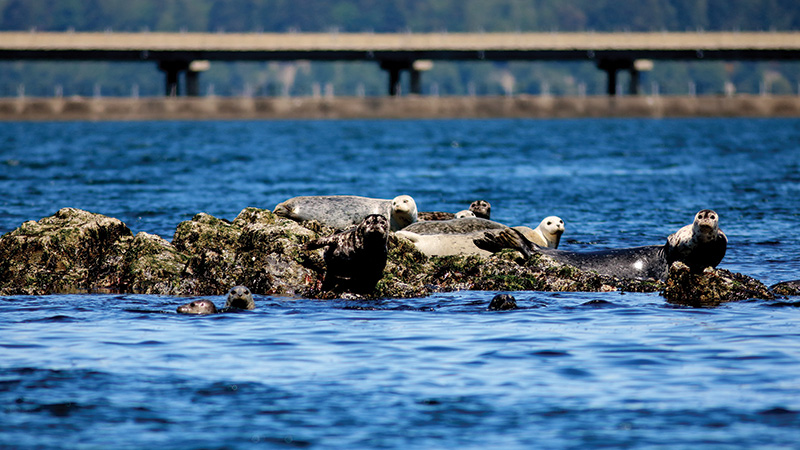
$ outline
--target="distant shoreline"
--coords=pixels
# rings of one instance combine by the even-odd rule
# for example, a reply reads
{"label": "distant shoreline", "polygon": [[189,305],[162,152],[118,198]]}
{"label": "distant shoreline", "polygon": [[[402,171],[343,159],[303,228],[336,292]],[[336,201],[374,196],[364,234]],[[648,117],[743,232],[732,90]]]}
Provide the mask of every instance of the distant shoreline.
{"label": "distant shoreline", "polygon": [[800,96],[780,96],[736,95],[732,96],[623,96],[617,97],[597,96],[575,97],[535,96],[492,97],[439,97],[417,96],[395,97],[197,97],[89,98],[85,97],[41,98],[28,97],[0,98],[0,121],[79,121],[192,120],[286,119],[408,119],[461,118],[594,118],[610,117],[633,118],[730,117],[800,117]]}

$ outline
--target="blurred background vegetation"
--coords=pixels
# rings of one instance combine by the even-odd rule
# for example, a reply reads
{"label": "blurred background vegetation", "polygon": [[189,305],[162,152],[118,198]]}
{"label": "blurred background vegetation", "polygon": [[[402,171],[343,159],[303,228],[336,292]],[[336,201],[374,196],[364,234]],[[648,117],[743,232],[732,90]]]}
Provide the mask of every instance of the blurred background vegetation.
{"label": "blurred background vegetation", "polygon": [[[44,31],[295,32],[501,32],[572,31],[794,31],[800,29],[800,3],[796,0],[135,0],[0,0],[0,31]],[[311,95],[328,92],[338,96],[386,95],[387,75],[373,62],[298,63],[230,63],[212,62],[211,69],[200,76],[201,94],[230,95]],[[506,95],[511,94],[596,95],[605,94],[605,75],[591,63],[515,62],[436,62],[432,70],[423,74],[423,93],[427,95]],[[164,77],[154,63],[46,62],[0,61],[0,96],[72,96],[155,96],[164,94]],[[653,70],[642,77],[643,94],[682,95],[693,93],[700,95],[722,94],[726,89],[742,93],[796,94],[800,86],[800,62],[680,62],[656,61]],[[620,72],[620,83],[626,85],[626,72]]]}

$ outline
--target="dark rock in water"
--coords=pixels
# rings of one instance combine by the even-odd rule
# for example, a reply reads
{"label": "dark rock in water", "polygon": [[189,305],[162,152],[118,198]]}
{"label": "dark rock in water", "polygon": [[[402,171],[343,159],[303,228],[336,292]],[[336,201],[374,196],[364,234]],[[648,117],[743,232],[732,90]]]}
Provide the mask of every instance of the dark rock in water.
{"label": "dark rock in water", "polygon": [[512,295],[508,294],[498,294],[492,298],[488,308],[490,310],[508,310],[517,309],[516,299]]}
{"label": "dark rock in water", "polygon": [[161,237],[143,232],[139,232],[133,239],[125,238],[117,242],[117,246],[124,255],[120,266],[119,281],[118,285],[105,286],[114,291],[148,294],[179,295],[195,289],[196,282],[184,276],[186,264],[189,258]]}
{"label": "dark rock in water", "polygon": [[792,281],[788,281],[775,284],[769,287],[769,290],[778,295],[785,296],[800,296],[800,280],[794,280]]}
{"label": "dark rock in water", "polygon": [[669,273],[662,295],[671,303],[696,307],[714,307],[726,302],[737,301],[752,298],[771,300],[774,296],[763,283],[747,276],[722,269],[714,269],[708,268],[700,274],[693,273],[688,266],[680,262],[675,262],[670,266]]}

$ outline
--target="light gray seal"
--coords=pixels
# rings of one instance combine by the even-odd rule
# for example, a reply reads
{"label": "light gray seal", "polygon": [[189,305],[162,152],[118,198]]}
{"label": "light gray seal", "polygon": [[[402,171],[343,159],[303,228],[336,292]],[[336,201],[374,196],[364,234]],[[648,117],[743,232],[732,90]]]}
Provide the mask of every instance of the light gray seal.
{"label": "light gray seal", "polygon": [[549,216],[542,220],[535,230],[525,226],[517,226],[513,228],[519,231],[531,242],[541,247],[552,248],[558,248],[561,237],[565,230],[564,223],[562,219],[556,216]]}
{"label": "light gray seal", "polygon": [[404,228],[413,223],[417,222],[418,216],[417,206],[413,198],[408,195],[401,195],[396,197],[391,201],[390,222],[390,227],[392,231],[397,231]]}
{"label": "light gray seal", "polygon": [[485,219],[470,217],[441,221],[419,222],[411,225],[395,234],[411,241],[418,250],[429,256],[475,255],[484,256],[490,256],[491,252],[480,248],[474,244],[474,240],[487,230],[494,230],[507,229],[508,227],[502,224]]}
{"label": "light gray seal", "polygon": [[306,244],[304,249],[309,250],[325,248],[324,257],[326,265],[326,272],[322,287],[324,291],[363,293],[368,293],[374,290],[377,283],[383,276],[388,254],[389,221],[382,214],[373,214],[368,216],[357,226],[333,235],[317,239]]}
{"label": "light gray seal", "polygon": [[474,217],[463,218],[439,221],[430,221],[414,223],[403,229],[403,231],[424,235],[441,234],[464,234],[495,229],[504,229],[508,226],[490,220]]}
{"label": "light gray seal", "polygon": [[727,245],[727,237],[719,228],[719,216],[714,210],[704,209],[696,214],[693,223],[683,227],[668,237],[665,249],[668,265],[675,261],[680,261],[687,265],[693,273],[700,273],[707,267],[715,268],[725,256]]}
{"label": "light gray seal", "polygon": [[[315,220],[326,226],[339,230],[343,230],[362,222],[365,217],[372,214],[380,214],[391,220],[393,229],[398,230],[407,224],[416,221],[417,210],[413,198],[403,195],[397,197],[393,200],[381,199],[347,195],[335,195],[333,196],[301,196],[292,198],[278,204],[272,212],[276,215],[298,221]],[[392,206],[396,201],[396,209]]]}

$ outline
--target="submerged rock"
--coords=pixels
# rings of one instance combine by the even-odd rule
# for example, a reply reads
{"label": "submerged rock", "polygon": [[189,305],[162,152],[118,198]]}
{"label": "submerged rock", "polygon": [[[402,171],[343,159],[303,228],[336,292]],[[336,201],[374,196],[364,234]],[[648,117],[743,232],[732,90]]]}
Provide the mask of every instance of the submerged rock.
{"label": "submerged rock", "polygon": [[775,284],[769,287],[769,290],[778,295],[783,296],[800,296],[800,280],[793,280]]}
{"label": "submerged rock", "polygon": [[[300,223],[277,216],[267,210],[246,207],[232,222],[201,213],[178,225],[171,243],[158,236],[142,232],[134,236],[124,223],[116,219],[71,208],[64,208],[52,216],[28,222],[0,238],[0,295],[101,291],[177,295],[221,295],[234,285],[248,285],[253,293],[267,295],[291,295],[314,298],[334,298],[342,295],[321,290],[325,274],[325,265],[321,251],[305,251],[302,246],[314,239],[332,234],[333,230],[314,221]],[[746,298],[770,298],[771,293],[754,279],[722,270],[697,274],[671,271],[667,283],[653,279],[628,279],[606,276],[558,262],[540,253],[525,259],[518,251],[506,250],[488,256],[461,256],[427,257],[405,238],[390,233],[386,266],[373,292],[356,296],[363,298],[398,298],[421,297],[436,292],[463,290],[509,291],[570,291],[603,292],[607,291],[660,292],[671,302],[705,306]]]}

